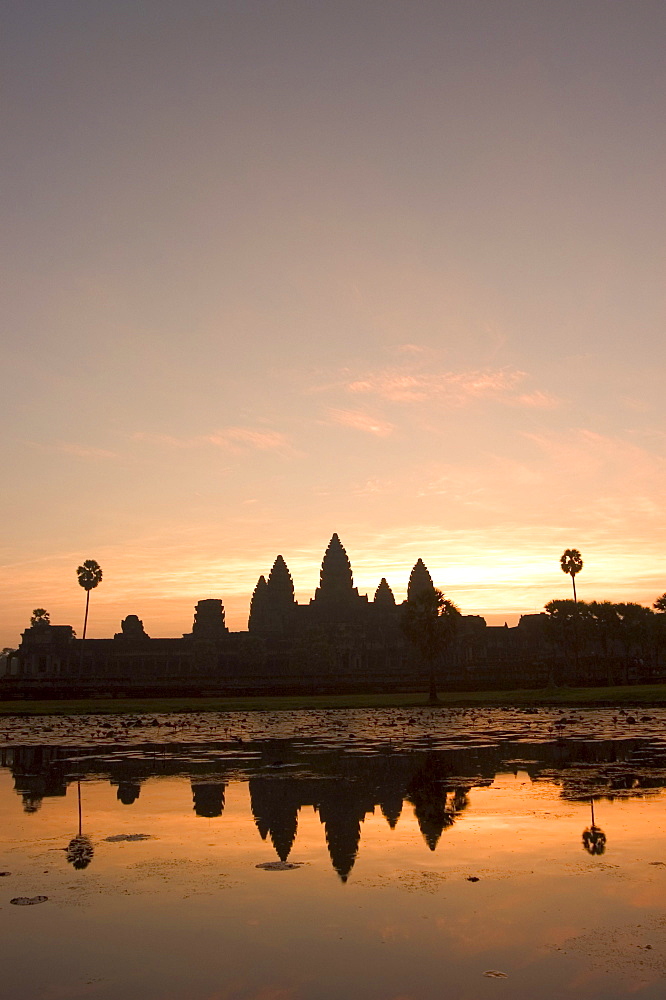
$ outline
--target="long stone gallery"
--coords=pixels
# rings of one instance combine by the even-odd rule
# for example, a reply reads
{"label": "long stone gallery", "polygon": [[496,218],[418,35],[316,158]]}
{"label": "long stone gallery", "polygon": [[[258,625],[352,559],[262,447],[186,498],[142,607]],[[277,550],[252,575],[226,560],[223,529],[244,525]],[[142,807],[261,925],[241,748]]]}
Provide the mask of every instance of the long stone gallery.
{"label": "long stone gallery", "polygon": [[[196,606],[191,631],[180,638],[150,638],[138,617],[129,613],[112,639],[76,639],[73,627],[38,621],[23,632],[19,648],[7,658],[4,676],[0,677],[0,693],[5,697],[59,697],[105,695],[197,695],[314,693],[422,690],[425,670],[420,656],[407,639],[402,625],[406,605],[435,588],[429,572],[421,558],[413,566],[407,589],[407,601],[398,604],[385,577],[380,582],[372,599],[357,592],[349,559],[337,534],[333,534],[322,560],[319,586],[308,603],[297,603],[292,578],[284,557],[278,555],[267,577],[260,576],[251,600],[247,631],[232,632],[226,627],[223,601],[219,598],[200,600]],[[460,615],[455,639],[437,660],[438,683],[457,690],[543,686],[555,677],[560,682],[581,682],[573,672],[581,668],[544,613],[523,615],[515,627],[489,626],[481,616]],[[655,666],[633,655],[626,681],[655,677]],[[605,683],[604,666],[586,663],[586,681]]]}

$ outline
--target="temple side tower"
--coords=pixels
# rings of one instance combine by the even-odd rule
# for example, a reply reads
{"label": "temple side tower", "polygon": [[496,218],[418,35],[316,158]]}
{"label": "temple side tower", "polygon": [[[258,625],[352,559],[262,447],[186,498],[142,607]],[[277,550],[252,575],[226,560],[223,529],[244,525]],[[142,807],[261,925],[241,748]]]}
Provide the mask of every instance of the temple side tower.
{"label": "temple side tower", "polygon": [[383,610],[390,610],[395,608],[396,604],[394,595],[386,579],[382,578],[379,585],[376,590],[373,603],[379,608]]}
{"label": "temple side tower", "polygon": [[286,563],[282,555],[277,555],[268,579],[266,592],[271,604],[282,609],[288,609],[295,603],[294,586],[292,578]]}
{"label": "temple side tower", "polygon": [[293,628],[296,606],[293,581],[286,563],[282,555],[277,555],[267,581],[262,575],[256,585],[250,608],[249,629],[256,632],[285,634]]}
{"label": "temple side tower", "polygon": [[212,640],[221,638],[229,634],[225,621],[225,612],[222,599],[206,599],[198,602],[196,606],[191,637],[197,639]]}
{"label": "temple side tower", "polygon": [[431,576],[421,558],[419,558],[413,568],[410,575],[407,591],[407,601],[412,602],[417,599],[420,594],[431,592],[435,589]]}
{"label": "temple side tower", "polygon": [[248,623],[248,631],[261,631],[266,626],[267,592],[267,581],[262,574],[257,583],[251,599]]}

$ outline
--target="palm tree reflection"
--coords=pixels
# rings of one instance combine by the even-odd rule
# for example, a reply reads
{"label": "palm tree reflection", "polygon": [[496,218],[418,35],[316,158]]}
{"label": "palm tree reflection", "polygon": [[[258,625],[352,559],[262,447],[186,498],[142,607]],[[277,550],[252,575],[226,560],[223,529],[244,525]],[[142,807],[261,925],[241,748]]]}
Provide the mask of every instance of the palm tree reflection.
{"label": "palm tree reflection", "polygon": [[606,846],[606,836],[602,829],[595,824],[594,809],[594,801],[591,797],[590,801],[591,811],[591,825],[583,831],[582,838],[583,848],[591,855],[601,855],[605,852]]}
{"label": "palm tree reflection", "polygon": [[80,780],[77,783],[78,807],[78,834],[71,840],[66,849],[66,860],[77,870],[85,869],[92,861],[94,853],[94,849],[90,838],[82,833],[82,815],[81,792],[81,785]]}

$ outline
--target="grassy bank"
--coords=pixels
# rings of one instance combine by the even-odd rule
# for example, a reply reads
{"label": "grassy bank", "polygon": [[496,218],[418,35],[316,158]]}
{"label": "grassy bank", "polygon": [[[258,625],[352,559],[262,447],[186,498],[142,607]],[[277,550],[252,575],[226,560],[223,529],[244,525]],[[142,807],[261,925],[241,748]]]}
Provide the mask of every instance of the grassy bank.
{"label": "grassy bank", "polygon": [[[427,705],[426,694],[368,694],[256,697],[175,698],[0,701],[0,715],[47,715],[145,713],[151,714],[177,712],[274,711],[304,709],[380,708],[387,707],[415,708]],[[633,686],[594,688],[550,688],[534,690],[464,692],[442,692],[440,696],[441,707],[579,706],[632,705],[666,705],[666,685],[639,685]]]}

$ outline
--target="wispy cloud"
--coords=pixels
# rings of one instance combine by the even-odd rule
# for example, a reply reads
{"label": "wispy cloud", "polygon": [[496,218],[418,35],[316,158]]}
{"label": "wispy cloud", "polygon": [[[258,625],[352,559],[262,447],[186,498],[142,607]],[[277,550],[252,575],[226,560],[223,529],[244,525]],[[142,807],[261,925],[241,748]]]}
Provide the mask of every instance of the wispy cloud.
{"label": "wispy cloud", "polygon": [[251,451],[270,451],[293,454],[294,450],[287,437],[279,431],[238,426],[232,426],[206,434],[181,437],[157,433],[137,432],[132,435],[132,440],[178,449],[186,449],[212,446],[236,453]]}
{"label": "wispy cloud", "polygon": [[219,447],[238,452],[245,450],[278,451],[284,452],[292,449],[286,437],[280,432],[268,430],[259,430],[246,427],[230,427],[203,437],[203,441]]}
{"label": "wispy cloud", "polygon": [[560,399],[552,394],[538,390],[532,392],[521,394],[513,398],[510,397],[505,401],[511,405],[521,406],[529,408],[552,409],[560,405]]}
{"label": "wispy cloud", "polygon": [[132,440],[153,445],[183,449],[195,447],[201,443],[201,438],[185,437],[178,437],[159,433],[145,432],[136,432],[131,435]]}
{"label": "wispy cloud", "polygon": [[[554,434],[525,433],[525,437],[534,443],[548,460],[564,472],[568,469],[571,477],[588,479],[603,472],[603,483],[621,487],[623,493],[633,491],[640,485],[646,487],[651,494],[656,490],[662,492],[666,485],[666,458],[662,452],[644,447],[622,437],[606,435],[584,428],[580,428],[566,433]],[[659,439],[656,444],[663,449],[663,442]]]}
{"label": "wispy cloud", "polygon": [[117,453],[113,451],[92,446],[84,445],[74,442],[56,442],[51,444],[28,441],[29,446],[44,451],[62,453],[83,459],[102,460],[114,460],[119,457]]}
{"label": "wispy cloud", "polygon": [[104,460],[115,459],[118,457],[117,453],[109,450],[93,447],[81,445],[74,443],[63,442],[57,445],[57,450],[80,458],[89,459],[99,459]]}
{"label": "wispy cloud", "polygon": [[340,409],[329,409],[329,417],[332,422],[379,437],[389,437],[393,432],[394,428],[392,424],[363,411]]}
{"label": "wispy cloud", "polygon": [[492,400],[514,406],[550,408],[558,404],[557,397],[542,391],[519,391],[528,376],[526,372],[515,369],[483,369],[464,371],[415,372],[399,368],[388,368],[348,382],[346,388],[349,393],[373,395],[392,402],[415,403],[426,401],[440,401],[450,406],[461,407],[480,400]]}

